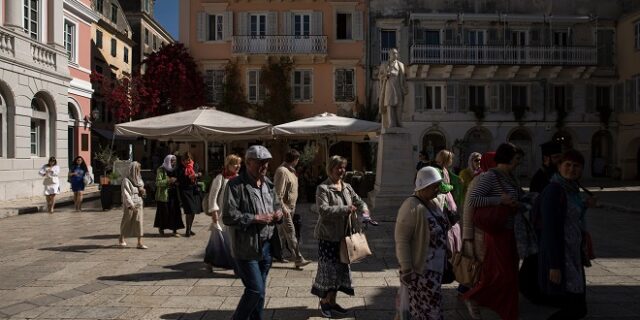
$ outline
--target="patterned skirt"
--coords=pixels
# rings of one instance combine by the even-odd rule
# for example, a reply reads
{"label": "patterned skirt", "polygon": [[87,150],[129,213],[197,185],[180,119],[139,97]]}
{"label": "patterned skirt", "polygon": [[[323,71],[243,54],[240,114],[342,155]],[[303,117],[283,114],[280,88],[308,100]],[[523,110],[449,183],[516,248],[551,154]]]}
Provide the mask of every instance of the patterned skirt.
{"label": "patterned skirt", "polygon": [[444,319],[442,311],[442,293],[441,288],[442,274],[434,271],[429,270],[423,275],[418,275],[416,281],[408,286],[409,312],[411,320],[442,320]]}
{"label": "patterned skirt", "polygon": [[336,242],[320,240],[318,242],[319,247],[318,254],[318,269],[311,291],[311,293],[321,298],[325,298],[328,293],[340,291],[348,295],[354,295],[350,270],[350,265],[341,263],[339,258],[340,242]]}

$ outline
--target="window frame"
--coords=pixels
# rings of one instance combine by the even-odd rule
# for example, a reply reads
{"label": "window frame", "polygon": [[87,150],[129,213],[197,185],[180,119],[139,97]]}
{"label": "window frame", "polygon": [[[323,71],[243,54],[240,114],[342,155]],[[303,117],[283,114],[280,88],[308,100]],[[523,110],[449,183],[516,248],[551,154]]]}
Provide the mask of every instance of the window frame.
{"label": "window frame", "polygon": [[144,29],[144,44],[148,46],[149,46],[149,37],[150,39],[149,34],[150,34],[149,29],[145,28]]}
{"label": "window frame", "polygon": [[[293,102],[300,103],[304,103],[313,102],[313,69],[297,69],[292,72],[291,83],[292,95],[291,97]],[[300,75],[300,79],[301,83],[296,83],[296,75],[298,72]],[[309,79],[309,83],[305,85],[305,77],[308,73]],[[296,95],[296,88],[299,87],[300,96],[298,98]],[[308,88],[309,97],[305,96],[305,88]]]}
{"label": "window frame", "polygon": [[[529,108],[531,107],[531,103],[530,86],[523,84],[512,84],[511,87],[511,105],[512,111],[514,107],[522,107]],[[520,95],[522,88],[524,91],[525,97],[524,102],[525,100],[525,105],[520,105],[520,101],[517,100],[522,100]],[[518,91],[518,95],[521,99],[516,99],[516,91]]]}
{"label": "window frame", "polygon": [[[311,35],[312,21],[312,14],[309,12],[294,12],[292,17],[293,31],[293,35],[297,38],[307,38]],[[295,20],[301,19],[299,23]],[[306,19],[308,21],[303,21]]]}
{"label": "window frame", "polygon": [[117,57],[117,39],[113,38],[111,38],[111,47],[110,52],[112,57]]}
{"label": "window frame", "polygon": [[110,18],[113,23],[116,24],[118,23],[118,7],[115,3],[111,3],[111,5]]}
{"label": "window frame", "polygon": [[[78,43],[77,39],[77,32],[78,28],[76,23],[68,19],[64,19],[63,26],[63,30],[64,34],[63,39],[63,43],[68,55],[68,61],[72,63],[77,63],[77,47]],[[71,32],[67,32],[67,27],[71,27]],[[71,39],[71,43],[66,42]]]}
{"label": "window frame", "polygon": [[[599,86],[595,86],[595,98],[594,96],[595,102],[594,100],[595,106],[595,111],[597,111],[599,107],[607,107],[613,110],[613,91],[611,86],[605,85],[597,85]],[[607,90],[607,95],[606,99],[602,99],[602,94],[603,90]],[[603,104],[600,103],[603,102],[607,102]]]}
{"label": "window frame", "polygon": [[129,62],[129,48],[127,46],[123,46],[123,61],[128,64]]}
{"label": "window frame", "polygon": [[[206,89],[205,96],[207,103],[213,104],[217,104],[221,103],[224,97],[224,93],[225,69],[207,69],[204,73],[204,77],[205,85]],[[216,81],[217,78],[220,81]]]}
{"label": "window frame", "polygon": [[96,29],[96,47],[102,49],[103,47],[103,39],[104,35],[102,31],[98,29]]}
{"label": "window frame", "polygon": [[[41,40],[41,11],[42,5],[40,0],[23,0],[22,7],[23,31],[27,33],[28,37],[35,40]],[[35,10],[32,6],[32,1],[36,1]],[[25,10],[31,15],[25,17]],[[33,18],[35,13],[35,19]]]}
{"label": "window frame", "polygon": [[[207,24],[206,37],[205,41],[211,42],[224,41],[224,29],[225,27],[224,14],[218,13],[213,13],[211,14],[207,14]],[[212,28],[211,24],[213,23],[213,38],[212,35]]]}
{"label": "window frame", "polygon": [[[261,71],[260,69],[247,69],[247,100],[251,103],[257,103],[263,101],[265,92],[260,83]],[[252,87],[255,87],[255,98],[251,97],[252,93],[251,91]],[[252,74],[255,74],[255,83],[252,84]]]}
{"label": "window frame", "polygon": [[[356,69],[353,67],[337,67],[334,72],[334,102],[354,102],[356,99]],[[351,79],[350,84],[348,84],[348,78],[345,76],[343,76],[343,84],[339,83],[339,73],[345,73],[351,72]],[[347,91],[349,85],[351,86],[350,92]],[[339,91],[342,91],[341,96]]]}
{"label": "window frame", "polygon": [[[487,86],[485,85],[469,85],[468,88],[468,102],[469,108],[470,110],[475,107],[482,107],[486,109],[488,107],[487,92]],[[482,88],[482,92],[483,98],[482,104],[474,104],[474,102],[479,102],[479,98],[478,89]],[[475,99],[472,99],[472,94],[474,95]]]}
{"label": "window frame", "polygon": [[96,0],[96,6],[95,8],[98,13],[103,14],[104,8],[104,0]]}
{"label": "window frame", "polygon": [[[354,20],[355,12],[352,10],[337,10],[334,16],[335,22],[334,27],[335,25],[335,37],[336,41],[354,41],[353,18]],[[340,15],[349,15],[349,18],[345,26],[345,38],[339,38],[339,31],[338,22],[339,24],[338,16]]]}

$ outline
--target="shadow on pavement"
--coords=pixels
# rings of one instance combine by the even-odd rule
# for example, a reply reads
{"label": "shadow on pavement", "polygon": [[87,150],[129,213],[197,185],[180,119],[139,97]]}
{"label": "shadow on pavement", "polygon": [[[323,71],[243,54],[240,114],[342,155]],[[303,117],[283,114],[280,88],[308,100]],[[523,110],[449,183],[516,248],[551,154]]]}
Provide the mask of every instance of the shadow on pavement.
{"label": "shadow on pavement", "polygon": [[121,275],[113,276],[108,276],[98,277],[97,280],[105,280],[129,282],[142,282],[168,280],[181,279],[197,279],[220,278],[225,278],[236,279],[234,275],[227,273],[230,271],[219,272],[215,269],[211,272],[205,269],[205,263],[198,261],[186,262],[174,265],[166,266],[162,268],[173,270],[175,271],[159,272],[145,272]]}
{"label": "shadow on pavement", "polygon": [[[303,307],[295,307],[293,308],[287,308],[265,309],[263,315],[263,319],[280,320],[305,320],[311,318],[322,318],[319,311],[316,309],[311,309]],[[172,313],[161,315],[159,319],[188,319],[211,320],[224,320],[231,319],[234,311],[230,310],[205,310],[189,313]],[[354,313],[359,313],[358,309],[355,309],[344,316],[333,316],[332,319],[353,319]],[[389,319],[391,318],[377,317],[369,318],[367,317],[358,316],[358,319]],[[234,306],[224,306],[228,308]]]}
{"label": "shadow on pavement", "polygon": [[54,251],[67,252],[88,253],[93,250],[100,249],[121,249],[121,247],[114,245],[106,245],[108,246],[100,245],[71,245],[67,246],[51,247],[45,248],[41,248],[38,250]]}
{"label": "shadow on pavement", "polygon": [[[78,238],[81,239],[104,240],[113,239],[117,239],[119,236],[119,234],[100,234],[98,235],[85,236]],[[145,235],[144,233],[144,238],[172,238],[173,236],[169,234],[162,235],[155,233],[146,233]]]}

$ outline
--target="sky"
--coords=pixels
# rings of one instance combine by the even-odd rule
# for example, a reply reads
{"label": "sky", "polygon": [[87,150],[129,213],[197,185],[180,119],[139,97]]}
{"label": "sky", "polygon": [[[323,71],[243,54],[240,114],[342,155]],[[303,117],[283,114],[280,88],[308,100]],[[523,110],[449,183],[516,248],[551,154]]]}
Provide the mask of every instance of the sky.
{"label": "sky", "polygon": [[171,34],[173,38],[177,41],[179,36],[178,29],[178,19],[179,9],[178,4],[179,0],[155,0],[155,6],[154,15],[156,20]]}

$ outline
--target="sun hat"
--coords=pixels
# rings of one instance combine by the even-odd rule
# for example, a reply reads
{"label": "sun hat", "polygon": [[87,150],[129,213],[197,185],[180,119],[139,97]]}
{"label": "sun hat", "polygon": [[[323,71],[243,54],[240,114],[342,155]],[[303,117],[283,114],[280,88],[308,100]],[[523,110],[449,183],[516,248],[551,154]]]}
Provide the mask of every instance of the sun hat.
{"label": "sun hat", "polygon": [[260,160],[271,159],[272,155],[271,154],[267,148],[261,145],[251,145],[246,151],[245,158],[248,159],[255,159]]}
{"label": "sun hat", "polygon": [[433,167],[428,166],[422,168],[418,171],[415,183],[415,187],[414,191],[418,191],[431,185],[435,183],[438,183],[442,181],[442,177],[438,170]]}

